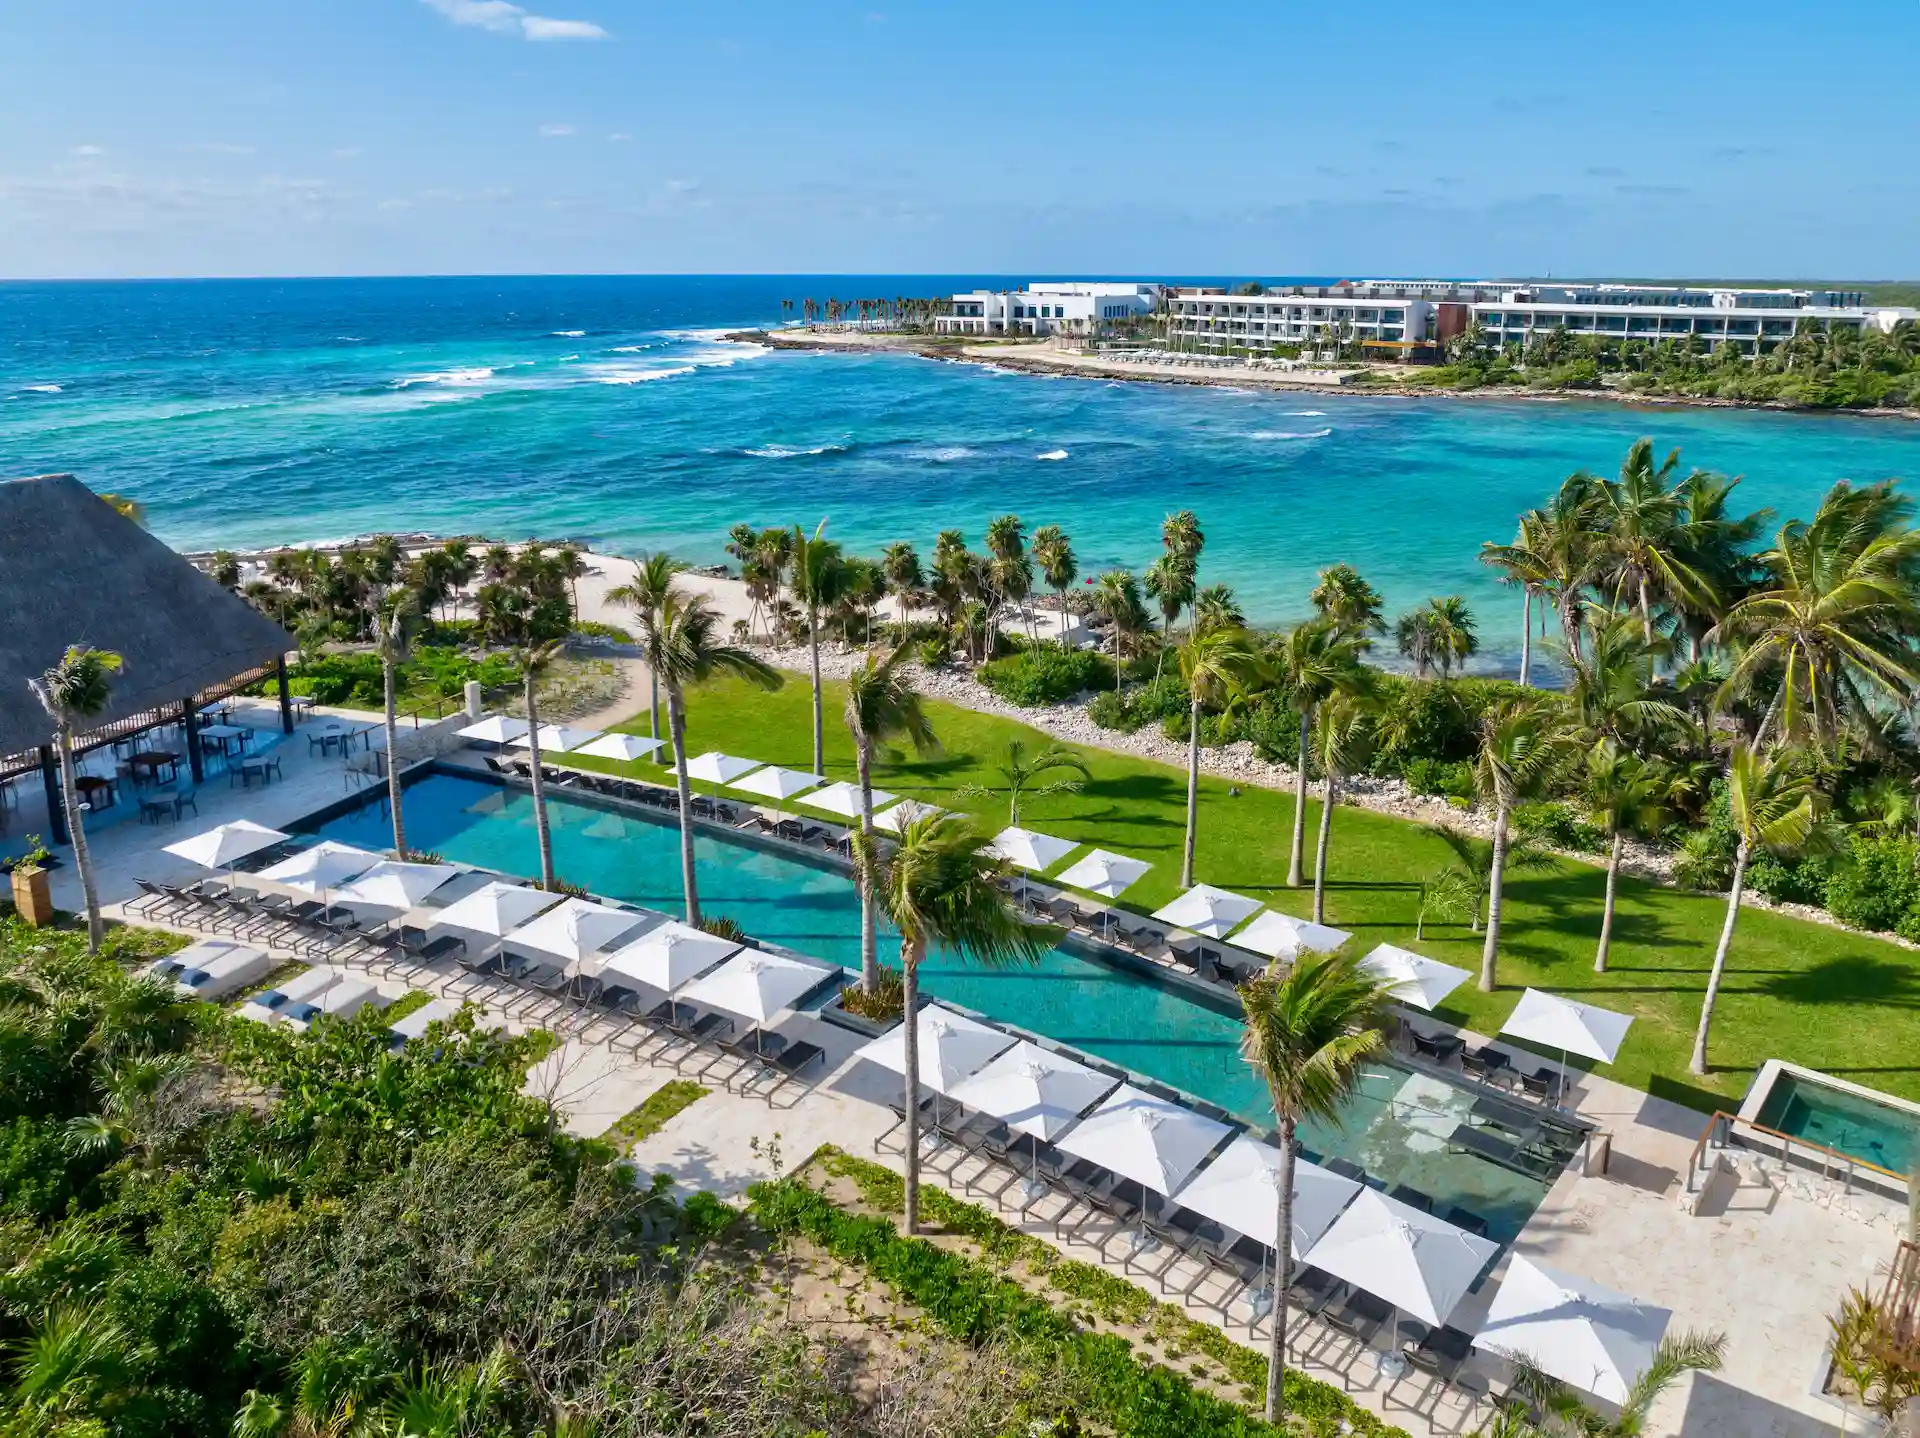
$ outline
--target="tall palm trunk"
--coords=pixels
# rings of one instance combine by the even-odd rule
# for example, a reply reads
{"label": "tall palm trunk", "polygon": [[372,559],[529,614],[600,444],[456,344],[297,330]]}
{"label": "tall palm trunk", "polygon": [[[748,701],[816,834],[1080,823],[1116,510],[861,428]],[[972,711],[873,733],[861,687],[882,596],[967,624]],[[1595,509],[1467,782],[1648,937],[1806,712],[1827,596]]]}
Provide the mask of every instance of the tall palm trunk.
{"label": "tall palm trunk", "polygon": [[659,739],[660,719],[659,711],[660,703],[660,692],[658,676],[650,663],[649,668],[650,711],[650,721],[649,738]]}
{"label": "tall palm trunk", "polygon": [[1648,644],[1652,644],[1654,638],[1651,614],[1649,587],[1646,574],[1643,570],[1637,577],[1637,608],[1641,619],[1644,639]]}
{"label": "tall palm trunk", "polygon": [[104,937],[104,922],[101,915],[96,882],[84,822],[84,811],[80,808],[76,786],[77,772],[73,759],[71,726],[64,723],[56,728],[56,741],[59,758],[63,808],[80,880],[87,919],[89,952],[97,953]]}
{"label": "tall palm trunk", "polygon": [[1707,1053],[1707,1039],[1739,911],[1750,850],[1748,841],[1743,837],[1738,846],[1727,911],[1702,1005],[1699,1023],[1690,1062],[1690,1072],[1698,1077],[1708,1074]]}
{"label": "tall palm trunk", "polygon": [[1284,1379],[1289,1311],[1288,1293],[1292,1271],[1291,1235],[1294,1179],[1296,1162],[1296,1121],[1291,1117],[1282,1117],[1279,1123],[1281,1157],[1278,1170],[1275,1274],[1265,1410],[1266,1422],[1279,1426],[1284,1418]]}
{"label": "tall palm trunk", "polygon": [[538,741],[539,721],[535,691],[535,673],[530,667],[525,675],[525,693],[529,727],[528,737],[531,783],[538,846],[542,888],[550,892],[556,888],[550,829],[544,798],[543,764]]}
{"label": "tall palm trunk", "polygon": [[1194,881],[1194,862],[1197,822],[1197,789],[1199,754],[1198,731],[1202,704],[1195,698],[1190,704],[1190,728],[1188,756],[1186,823],[1181,884],[1182,889],[1191,887]]}
{"label": "tall palm trunk", "polygon": [[1113,653],[1113,660],[1115,672],[1115,690],[1116,694],[1122,690],[1123,682],[1120,635],[1117,623],[1114,630]]}
{"label": "tall palm trunk", "polygon": [[[861,991],[872,993],[878,981],[879,971],[877,956],[877,920],[875,899],[863,867],[858,876],[861,900]],[[870,844],[874,833],[871,773],[872,742],[863,735],[857,738],[857,766],[861,800],[861,831]]]}
{"label": "tall palm trunk", "polygon": [[1303,879],[1304,834],[1309,740],[1313,717],[1313,705],[1309,703],[1301,707],[1299,737],[1298,742],[1289,864],[1287,883],[1289,887],[1299,887]]}
{"label": "tall palm trunk", "polygon": [[678,684],[668,682],[668,714],[674,760],[680,824],[680,840],[685,920],[689,926],[698,927],[701,921],[695,870],[694,839],[690,810],[691,802],[690,783],[686,767],[684,698]]}
{"label": "tall palm trunk", "polygon": [[809,637],[812,695],[812,773],[823,773],[823,731],[821,674],[820,669],[817,607],[809,604]]}
{"label": "tall palm trunk", "polygon": [[1578,593],[1571,594],[1563,593],[1558,604],[1558,608],[1565,646],[1569,655],[1576,660],[1582,658],[1581,627]]}
{"label": "tall palm trunk", "polygon": [[1324,923],[1324,908],[1325,880],[1332,818],[1337,792],[1336,776],[1330,769],[1324,780],[1324,796],[1316,849],[1312,919],[1314,923]]}
{"label": "tall palm trunk", "polygon": [[906,1118],[904,1122],[905,1172],[903,1195],[903,1217],[905,1233],[912,1235],[917,1231],[919,1188],[919,1103],[918,1066],[919,1044],[916,1015],[918,967],[925,954],[924,945],[902,943],[903,1025]]}
{"label": "tall palm trunk", "polygon": [[1163,610],[1163,636],[1161,649],[1156,661],[1155,679],[1157,683],[1164,673],[1164,661],[1171,642],[1171,629],[1172,617],[1167,611]]}
{"label": "tall palm trunk", "polygon": [[1532,629],[1532,586],[1523,586],[1523,616],[1522,645],[1519,673],[1519,683],[1523,686],[1530,685],[1530,672]]}
{"label": "tall palm trunk", "polygon": [[1595,973],[1605,973],[1616,904],[1617,881],[1623,853],[1624,833],[1618,829],[1613,834],[1606,880],[1603,916],[1594,969]]}
{"label": "tall palm trunk", "polygon": [[1496,960],[1501,922],[1503,877],[1508,848],[1509,804],[1503,801],[1497,805],[1489,881],[1487,919],[1479,986],[1483,992],[1493,992],[1496,986]]}
{"label": "tall palm trunk", "polygon": [[402,863],[408,859],[402,805],[402,790],[397,759],[396,665],[389,656],[383,662],[384,712],[388,790],[395,856]]}

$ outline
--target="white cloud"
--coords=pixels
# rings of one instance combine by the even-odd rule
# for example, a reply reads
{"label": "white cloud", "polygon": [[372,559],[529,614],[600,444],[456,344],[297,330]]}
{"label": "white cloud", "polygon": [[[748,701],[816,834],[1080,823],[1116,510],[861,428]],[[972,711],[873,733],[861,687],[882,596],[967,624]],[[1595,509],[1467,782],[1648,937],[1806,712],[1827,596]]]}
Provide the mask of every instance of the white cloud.
{"label": "white cloud", "polygon": [[548,123],[540,126],[538,132],[541,137],[554,138],[572,136],[575,132],[575,127],[570,124],[560,123]]}
{"label": "white cloud", "polygon": [[632,135],[625,132],[612,132],[606,137],[609,142],[625,142],[632,140]]}
{"label": "white cloud", "polygon": [[99,158],[105,156],[107,152],[103,147],[92,144],[83,144],[72,147],[70,154],[80,158]]}
{"label": "white cloud", "polygon": [[457,25],[483,29],[496,33],[515,34],[532,42],[555,41],[598,40],[609,38],[609,33],[598,24],[583,20],[559,19],[531,13],[523,7],[505,0],[423,0],[426,4]]}

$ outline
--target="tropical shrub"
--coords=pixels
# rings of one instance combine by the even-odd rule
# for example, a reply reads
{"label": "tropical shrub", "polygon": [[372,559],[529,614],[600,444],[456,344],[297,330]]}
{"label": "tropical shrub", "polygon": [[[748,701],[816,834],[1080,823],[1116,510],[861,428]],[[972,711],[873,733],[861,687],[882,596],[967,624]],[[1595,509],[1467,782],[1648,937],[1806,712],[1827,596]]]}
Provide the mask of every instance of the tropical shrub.
{"label": "tropical shrub", "polygon": [[1407,760],[1402,774],[1411,791],[1420,795],[1471,800],[1477,794],[1471,764],[1466,761],[1445,761],[1422,755]]}
{"label": "tropical shrub", "polygon": [[1134,714],[1130,704],[1125,696],[1112,690],[1106,690],[1096,694],[1088,709],[1088,718],[1097,726],[1105,729],[1123,732],[1131,732],[1140,727],[1140,721]]}
{"label": "tropical shrub", "polygon": [[1299,715],[1290,705],[1274,700],[1253,705],[1239,720],[1243,736],[1251,741],[1258,755],[1269,762],[1293,763],[1297,755],[1300,720]]}
{"label": "tropical shrub", "polygon": [[1809,854],[1787,859],[1765,852],[1750,860],[1747,876],[1748,887],[1775,901],[1826,907],[1829,902],[1829,882],[1835,863],[1833,856],[1822,854]]}
{"label": "tropical shrub", "polygon": [[1913,839],[1902,836],[1871,837],[1854,834],[1826,884],[1826,904],[1835,918],[1853,927],[1883,931],[1895,930],[1920,898],[1920,873],[1915,866],[1920,854]]}
{"label": "tropical shrub", "polygon": [[1112,686],[1111,661],[1091,650],[1063,650],[1055,646],[1040,646],[986,663],[977,670],[977,678],[998,697],[1022,707],[1037,707],[1065,703],[1086,690]]}
{"label": "tropical shrub", "polygon": [[1582,819],[1565,804],[1557,801],[1518,805],[1513,811],[1512,820],[1516,831],[1549,847],[1573,852],[1602,853],[1609,849],[1610,841],[1598,827]]}

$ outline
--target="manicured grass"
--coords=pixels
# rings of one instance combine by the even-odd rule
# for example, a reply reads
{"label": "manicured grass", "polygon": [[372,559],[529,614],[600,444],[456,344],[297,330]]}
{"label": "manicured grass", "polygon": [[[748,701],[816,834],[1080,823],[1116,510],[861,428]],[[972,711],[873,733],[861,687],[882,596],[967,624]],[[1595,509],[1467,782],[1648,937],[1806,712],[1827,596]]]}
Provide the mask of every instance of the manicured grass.
{"label": "manicured grass", "polygon": [[670,1081],[647,1097],[642,1103],[618,1120],[608,1132],[608,1138],[617,1142],[621,1148],[628,1149],[656,1133],[676,1115],[711,1091],[695,1082],[675,1079]]}
{"label": "manicured grass", "polygon": [[433,999],[433,995],[424,989],[410,989],[381,1012],[384,1022],[389,1026],[421,1008]]}
{"label": "manicured grass", "polygon": [[[1697,1107],[1728,1106],[1767,1057],[1783,1058],[1911,1098],[1920,1098],[1920,953],[1757,909],[1742,912],[1715,1020],[1712,1077],[1698,1082],[1686,1072],[1692,1037],[1725,902],[1623,879],[1608,974],[1591,971],[1604,885],[1602,869],[1566,861],[1551,871],[1516,877],[1507,884],[1499,990],[1488,996],[1469,983],[1454,993],[1438,1017],[1488,1034],[1496,1031],[1528,984],[1634,1014],[1637,1020],[1609,1077]],[[1083,750],[1094,779],[1080,792],[1026,800],[1021,821],[1029,827],[1138,856],[1155,866],[1125,897],[1126,905],[1146,913],[1177,894],[1184,819],[1183,771],[1098,749]],[[1353,932],[1362,951],[1382,942],[1412,945],[1419,881],[1448,862],[1444,846],[1421,826],[1344,806],[1335,812],[1329,870],[1328,920]],[[1311,891],[1285,888],[1291,796],[1251,786],[1230,797],[1228,781],[1202,776],[1196,875],[1296,915],[1310,914]],[[998,783],[988,767],[1014,736],[1044,744],[1045,738],[1015,722],[930,702],[942,755],[879,765],[874,782],[894,793],[977,814],[991,831],[1007,822],[1004,795],[972,800],[955,795],[964,785]],[[715,749],[804,770],[811,763],[809,684],[797,677],[772,695],[729,681],[689,696],[689,752]],[[1480,940],[1462,925],[1429,926],[1419,951],[1478,972]],[[841,686],[829,685],[825,703],[826,771],[833,779],[854,777],[853,749],[841,719]],[[621,770],[656,779],[669,770],[642,760]],[[1308,868],[1319,805],[1309,803]],[[645,711],[624,728],[646,733]]]}

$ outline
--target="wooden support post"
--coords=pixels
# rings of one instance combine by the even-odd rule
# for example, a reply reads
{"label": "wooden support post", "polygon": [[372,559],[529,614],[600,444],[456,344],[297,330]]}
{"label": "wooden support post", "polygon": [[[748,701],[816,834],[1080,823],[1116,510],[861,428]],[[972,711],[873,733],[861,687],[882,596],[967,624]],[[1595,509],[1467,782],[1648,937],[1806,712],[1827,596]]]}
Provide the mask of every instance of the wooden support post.
{"label": "wooden support post", "polygon": [[275,660],[275,666],[280,717],[283,734],[290,736],[294,733],[294,725],[288,676],[285,658],[283,654]]}
{"label": "wooden support post", "polygon": [[67,845],[71,842],[64,805],[57,758],[52,745],[42,745],[39,750],[48,814],[49,835],[55,844]]}

